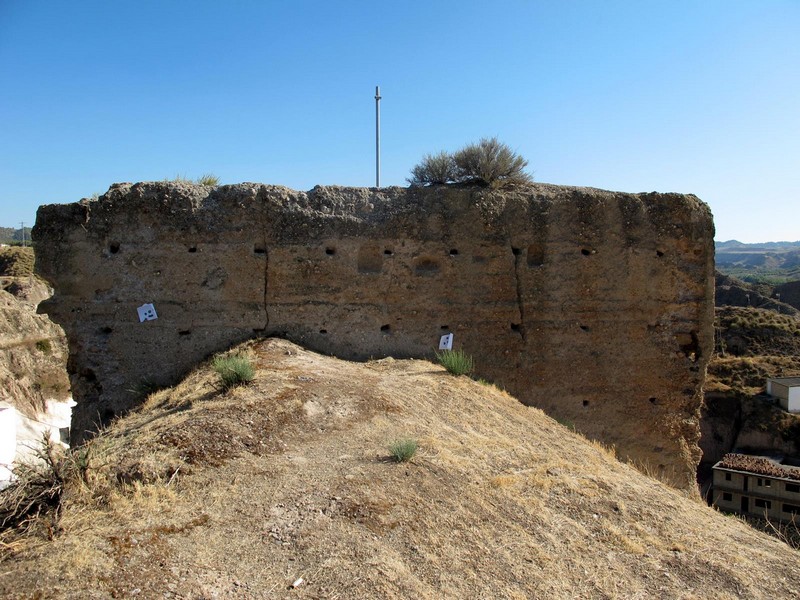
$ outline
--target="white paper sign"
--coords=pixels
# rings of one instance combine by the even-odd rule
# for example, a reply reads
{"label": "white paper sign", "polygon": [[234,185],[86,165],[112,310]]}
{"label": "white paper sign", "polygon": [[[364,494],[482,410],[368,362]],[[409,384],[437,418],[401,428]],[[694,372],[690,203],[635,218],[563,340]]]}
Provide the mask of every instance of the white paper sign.
{"label": "white paper sign", "polygon": [[151,320],[155,320],[158,318],[153,304],[144,304],[136,309],[137,310],[140,322]]}
{"label": "white paper sign", "polygon": [[441,336],[439,344],[439,350],[452,350],[453,340],[453,336],[454,338],[453,332],[445,335]]}

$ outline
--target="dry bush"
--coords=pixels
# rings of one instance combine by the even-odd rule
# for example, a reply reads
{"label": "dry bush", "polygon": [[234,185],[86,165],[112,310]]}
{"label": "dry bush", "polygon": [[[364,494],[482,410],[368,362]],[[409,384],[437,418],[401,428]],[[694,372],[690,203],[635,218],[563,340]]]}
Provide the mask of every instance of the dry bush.
{"label": "dry bush", "polygon": [[527,183],[533,180],[531,175],[524,170],[529,162],[506,145],[493,137],[481,139],[478,143],[470,144],[453,154],[443,151],[434,155],[426,155],[421,162],[412,169],[411,177],[406,180],[413,186],[440,184],[452,182],[481,183],[495,187],[510,183]]}
{"label": "dry bush", "polygon": [[516,153],[507,145],[498,141],[496,137],[482,139],[476,144],[471,144],[456,153],[453,158],[457,168],[458,181],[474,181],[492,185],[507,183],[526,183],[531,181],[531,176],[523,170],[528,165],[528,161]]}
{"label": "dry bush", "polygon": [[0,492],[0,534],[12,529],[23,533],[29,531],[41,516],[49,516],[51,524],[48,528],[52,529],[58,521],[61,498],[69,482],[81,477],[86,467],[86,454],[80,451],[67,452],[51,441],[48,435],[44,434],[40,448],[36,451],[36,459],[28,463],[22,463],[13,468],[15,478],[7,488]]}
{"label": "dry bush", "polygon": [[767,517],[756,517],[747,515],[739,517],[745,522],[755,528],[776,538],[796,550],[800,550],[800,525],[794,517],[789,522],[783,522],[771,519]]}
{"label": "dry bush", "polygon": [[422,161],[412,169],[411,173],[412,177],[407,179],[408,183],[413,186],[419,186],[435,184],[444,184],[450,182],[455,181],[457,177],[457,169],[453,156],[444,151],[434,155],[429,154],[423,157]]}

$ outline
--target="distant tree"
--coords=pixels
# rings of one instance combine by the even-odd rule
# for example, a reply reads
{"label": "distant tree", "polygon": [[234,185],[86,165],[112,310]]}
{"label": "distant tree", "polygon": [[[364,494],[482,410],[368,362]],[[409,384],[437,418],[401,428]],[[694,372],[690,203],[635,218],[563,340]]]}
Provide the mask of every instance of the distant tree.
{"label": "distant tree", "polygon": [[443,151],[437,154],[425,156],[421,162],[412,169],[411,177],[406,180],[413,186],[418,186],[456,182],[473,182],[486,184],[495,187],[510,183],[526,183],[532,181],[532,176],[524,170],[529,162],[505,144],[498,141],[496,137],[481,139],[477,144],[469,144],[454,154]]}
{"label": "distant tree", "polygon": [[8,244],[13,241],[14,237],[14,232],[15,232],[14,228],[8,227],[0,227],[0,243]]}
{"label": "distant tree", "polygon": [[24,227],[24,238],[23,235],[23,230],[22,228],[14,230],[13,241],[22,242],[23,240],[30,244],[31,240],[31,227]]}

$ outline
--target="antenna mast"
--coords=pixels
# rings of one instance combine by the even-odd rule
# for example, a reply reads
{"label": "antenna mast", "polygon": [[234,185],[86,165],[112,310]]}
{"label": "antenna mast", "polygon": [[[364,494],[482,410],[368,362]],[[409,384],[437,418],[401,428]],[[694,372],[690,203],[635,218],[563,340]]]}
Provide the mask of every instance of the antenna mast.
{"label": "antenna mast", "polygon": [[375,98],[376,104],[376,187],[380,187],[380,102],[381,98],[379,86],[376,86]]}

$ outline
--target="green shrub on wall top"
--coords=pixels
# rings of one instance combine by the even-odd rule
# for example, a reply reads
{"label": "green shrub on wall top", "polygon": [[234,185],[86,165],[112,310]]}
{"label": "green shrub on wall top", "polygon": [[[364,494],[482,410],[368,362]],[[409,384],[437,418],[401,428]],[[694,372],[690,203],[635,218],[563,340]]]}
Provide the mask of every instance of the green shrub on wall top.
{"label": "green shrub on wall top", "polygon": [[434,155],[429,154],[425,156],[421,162],[412,169],[411,173],[412,177],[407,179],[410,185],[415,186],[420,186],[434,184],[444,184],[450,182],[455,181],[457,177],[457,167],[453,156],[444,151]]}
{"label": "green shrub on wall top", "polygon": [[443,151],[437,154],[425,156],[421,162],[412,169],[411,177],[406,180],[413,186],[440,184],[453,182],[462,183],[470,182],[481,183],[495,187],[509,183],[526,183],[532,181],[532,176],[524,170],[529,162],[505,144],[498,141],[496,137],[482,139],[477,143],[467,145],[453,155]]}

